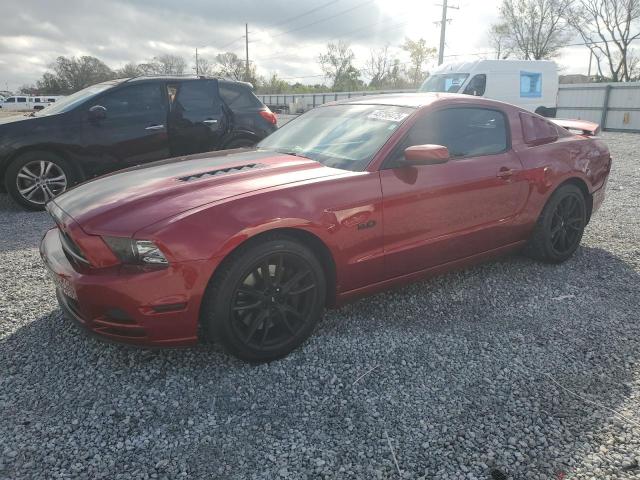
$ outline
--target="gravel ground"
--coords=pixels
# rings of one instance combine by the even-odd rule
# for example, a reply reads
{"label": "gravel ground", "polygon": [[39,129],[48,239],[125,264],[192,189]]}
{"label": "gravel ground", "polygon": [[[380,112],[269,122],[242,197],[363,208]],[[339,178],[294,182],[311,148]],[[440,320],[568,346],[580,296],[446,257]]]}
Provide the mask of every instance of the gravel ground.
{"label": "gravel ground", "polygon": [[286,359],[257,367],[241,363],[208,346],[177,350],[151,351],[106,344],[89,337],[61,316],[35,246],[50,222],[45,213],[23,213],[0,196],[0,478],[213,478],[268,479],[274,478],[611,479],[640,479],[640,180],[640,135],[605,134],[615,159],[607,200],[588,227],[583,244],[573,259],[560,266],[543,265],[517,256],[382,294],[329,313],[312,339]]}

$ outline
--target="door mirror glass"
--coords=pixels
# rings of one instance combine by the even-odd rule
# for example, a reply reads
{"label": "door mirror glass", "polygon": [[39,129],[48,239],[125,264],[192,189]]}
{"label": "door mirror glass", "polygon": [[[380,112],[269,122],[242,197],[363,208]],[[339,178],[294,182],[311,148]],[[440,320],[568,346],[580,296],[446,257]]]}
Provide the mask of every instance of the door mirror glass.
{"label": "door mirror glass", "polygon": [[98,105],[93,105],[89,110],[89,119],[92,121],[100,121],[106,119],[107,115],[107,110],[104,106]]}
{"label": "door mirror glass", "polygon": [[450,157],[449,152],[447,147],[441,145],[429,144],[424,145],[419,145],[411,146],[405,149],[404,152],[405,163],[412,165],[428,165],[446,163]]}

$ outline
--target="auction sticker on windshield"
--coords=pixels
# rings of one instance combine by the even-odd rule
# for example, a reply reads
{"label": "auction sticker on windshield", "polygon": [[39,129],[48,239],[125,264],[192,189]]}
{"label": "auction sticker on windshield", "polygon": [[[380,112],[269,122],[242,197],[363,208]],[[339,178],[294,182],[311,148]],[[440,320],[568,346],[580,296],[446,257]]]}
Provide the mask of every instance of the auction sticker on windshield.
{"label": "auction sticker on windshield", "polygon": [[394,122],[400,122],[404,120],[409,114],[404,112],[399,111],[387,110],[375,110],[368,114],[368,118],[379,120],[389,121]]}

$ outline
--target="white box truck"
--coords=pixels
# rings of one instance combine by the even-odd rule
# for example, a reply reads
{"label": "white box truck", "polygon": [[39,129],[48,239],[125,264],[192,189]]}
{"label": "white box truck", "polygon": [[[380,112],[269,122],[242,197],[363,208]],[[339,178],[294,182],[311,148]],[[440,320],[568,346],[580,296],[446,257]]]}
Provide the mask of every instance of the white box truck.
{"label": "white box truck", "polygon": [[476,61],[444,64],[435,69],[420,87],[420,91],[427,92],[437,92],[460,93],[484,97],[509,103],[539,114],[549,117],[555,117],[557,104],[558,84],[558,73],[556,64],[552,61],[496,60],[478,60]]}

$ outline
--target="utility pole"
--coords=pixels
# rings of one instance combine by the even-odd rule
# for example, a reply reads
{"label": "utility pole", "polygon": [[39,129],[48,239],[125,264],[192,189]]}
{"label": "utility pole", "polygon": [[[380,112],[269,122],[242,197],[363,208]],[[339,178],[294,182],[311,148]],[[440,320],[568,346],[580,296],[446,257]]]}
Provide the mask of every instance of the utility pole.
{"label": "utility pole", "polygon": [[196,72],[196,76],[199,76],[199,70],[198,53],[198,48],[196,48],[195,51],[195,56]]}
{"label": "utility pole", "polygon": [[246,23],[245,26],[245,45],[246,55],[245,76],[245,81],[249,81],[250,76],[249,61],[249,52],[248,23]]}
{"label": "utility pole", "polygon": [[448,6],[447,0],[443,0],[442,7],[442,15],[440,24],[441,28],[440,37],[440,44],[438,54],[438,65],[442,65],[444,57],[445,38],[446,34],[447,14],[448,9],[459,9],[459,7]]}

